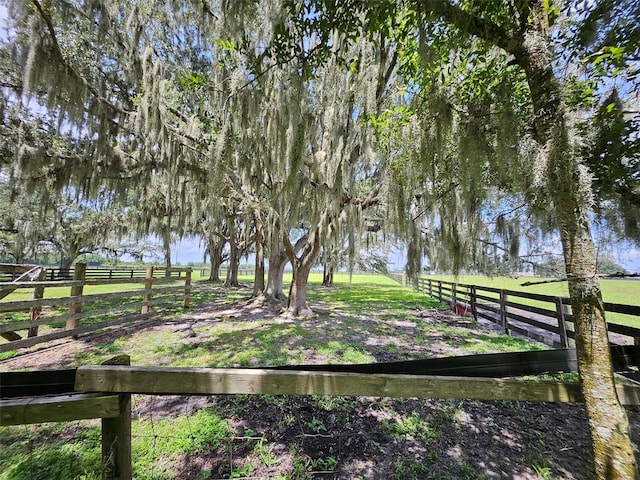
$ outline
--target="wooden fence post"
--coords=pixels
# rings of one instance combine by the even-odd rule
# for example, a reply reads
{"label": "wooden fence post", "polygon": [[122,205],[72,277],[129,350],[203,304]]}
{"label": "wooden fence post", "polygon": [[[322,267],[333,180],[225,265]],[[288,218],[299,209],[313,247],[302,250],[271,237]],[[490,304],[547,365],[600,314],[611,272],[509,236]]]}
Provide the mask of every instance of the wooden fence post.
{"label": "wooden fence post", "polygon": [[[566,331],[567,323],[567,318],[572,315],[571,314],[571,306],[567,304],[563,303],[562,310],[563,308],[564,321],[565,325],[565,329]],[[569,348],[575,348],[575,340],[571,338],[567,335],[567,343]]]}
{"label": "wooden fence post", "polygon": [[457,284],[453,283],[451,285],[451,308],[456,314],[457,312]]}
{"label": "wooden fence post", "polygon": [[470,294],[469,292],[470,302],[470,306],[473,319],[477,322],[478,321],[477,310],[476,290],[476,286],[472,285],[470,288]]}
{"label": "wooden fence post", "polygon": [[153,279],[154,267],[150,265],[147,269],[145,279],[146,277],[145,284],[145,291],[143,299],[143,305],[141,311],[142,314],[149,313],[150,309],[149,301],[151,303],[151,292],[153,285]]}
{"label": "wooden fence post", "polygon": [[442,301],[442,281],[438,280],[440,281],[437,281],[438,285],[438,299],[441,303]]}
{"label": "wooden fence post", "polygon": [[190,300],[191,282],[192,268],[188,267],[186,271],[185,282],[185,288],[183,304],[183,308],[189,308]]}
{"label": "wooden fence post", "polygon": [[432,299],[433,297],[432,280],[430,279],[428,279],[428,294]]}
{"label": "wooden fence post", "polygon": [[500,289],[500,301],[499,299],[500,306],[500,322],[504,329],[506,334],[510,334],[508,326],[507,305],[508,297],[504,290]]}
{"label": "wooden fence post", "polygon": [[[74,270],[74,280],[82,282],[78,285],[71,286],[71,297],[80,297],[83,293],[84,282],[86,277],[86,263],[76,263]],[[69,314],[81,313],[83,305],[81,301],[76,303],[72,303],[69,308]],[[71,319],[66,322],[66,330],[70,330],[79,326],[79,319]]]}
{"label": "wooden fence post", "polygon": [[[36,321],[40,318],[42,307],[33,307],[30,311],[30,318],[32,322]],[[42,299],[44,295],[45,286],[38,286],[34,288],[33,299]],[[38,335],[38,331],[39,327],[36,325],[29,327],[28,333],[28,337],[34,337]],[[47,276],[47,269],[43,268],[38,276],[37,281],[45,281]]]}
{"label": "wooden fence post", "polygon": [[569,341],[566,328],[565,319],[565,311],[563,303],[561,297],[556,297],[555,301],[556,305],[556,317],[558,322],[560,341],[562,348],[567,348],[569,345]]}
{"label": "wooden fence post", "polygon": [[[119,416],[112,418],[102,418],[102,476],[103,480],[132,480],[131,445],[131,394],[119,394]],[[123,365],[130,366],[130,356],[123,355],[106,361],[102,365]]]}

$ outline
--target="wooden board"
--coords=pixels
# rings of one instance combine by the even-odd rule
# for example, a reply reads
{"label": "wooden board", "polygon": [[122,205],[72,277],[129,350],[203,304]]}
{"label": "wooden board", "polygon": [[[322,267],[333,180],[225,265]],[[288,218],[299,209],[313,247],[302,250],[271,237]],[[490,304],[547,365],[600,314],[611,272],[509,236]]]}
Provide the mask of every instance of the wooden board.
{"label": "wooden board", "polygon": [[[261,369],[223,369],[109,366],[85,366],[78,368],[75,387],[77,391],[90,392],[94,391],[151,394],[213,395],[224,394],[321,395],[432,398],[561,402],[583,402],[578,383],[545,381],[527,381],[512,379],[496,379],[461,377],[425,376],[397,374],[365,374],[330,372],[284,371]],[[637,396],[633,386],[630,393]]]}
{"label": "wooden board", "polygon": [[54,316],[41,316],[37,321],[30,320],[7,323],[0,323],[0,332],[12,331],[56,323],[63,323],[69,320],[80,320],[107,315],[111,315],[125,310],[138,309],[144,304],[141,300],[136,302],[126,303],[115,307],[97,310],[91,310],[73,314],[66,314]]}
{"label": "wooden board", "polygon": [[148,318],[150,314],[135,314],[118,318],[89,325],[83,326],[69,330],[60,330],[47,334],[35,337],[19,340],[9,343],[0,344],[0,352],[10,351],[15,349],[29,347],[44,342],[82,334],[108,327],[131,322],[143,320]]}
{"label": "wooden board", "polygon": [[95,418],[109,418],[116,417],[120,414],[119,395],[89,394],[72,394],[69,395],[19,398],[0,401],[0,426],[66,421]]}
{"label": "wooden board", "polygon": [[0,372],[0,398],[3,399],[19,397],[49,395],[68,393],[73,393],[76,373],[76,368],[72,369],[48,370],[10,372]]}
{"label": "wooden board", "polygon": [[[343,372],[356,373],[380,373],[391,374],[395,373],[419,375],[451,375],[477,377],[498,377],[536,375],[551,373],[568,372],[577,372],[577,362],[575,349],[558,349],[554,350],[529,351],[491,354],[482,354],[382,363],[339,365],[288,365],[275,367],[276,370],[297,370]],[[629,357],[622,357],[629,361],[633,360]]]}

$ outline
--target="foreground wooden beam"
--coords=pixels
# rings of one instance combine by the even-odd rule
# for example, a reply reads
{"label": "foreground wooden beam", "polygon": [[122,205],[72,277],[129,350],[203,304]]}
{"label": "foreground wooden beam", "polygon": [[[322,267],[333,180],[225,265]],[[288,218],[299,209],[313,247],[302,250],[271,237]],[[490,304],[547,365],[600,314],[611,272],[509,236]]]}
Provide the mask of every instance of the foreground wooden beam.
{"label": "foreground wooden beam", "polygon": [[94,393],[86,393],[84,394],[76,394],[36,397],[24,397],[8,399],[0,401],[0,426],[66,421],[97,418],[114,418],[120,415],[119,395]]}
{"label": "foreground wooden beam", "polygon": [[[132,469],[131,411],[131,395],[127,393],[118,394],[120,415],[114,418],[102,417],[102,480],[130,480],[133,474]],[[115,365],[130,366],[130,357],[127,355],[119,355],[108,360],[102,365]]]}
{"label": "foreground wooden beam", "polygon": [[[281,371],[265,369],[228,369],[101,366],[84,366],[77,369],[75,390],[88,392],[97,391],[120,393],[200,395],[233,394],[313,395],[436,398],[560,402],[584,402],[578,383],[528,380],[391,374],[368,374],[300,371]],[[619,392],[622,404],[633,405],[640,404],[640,387],[621,386]]]}

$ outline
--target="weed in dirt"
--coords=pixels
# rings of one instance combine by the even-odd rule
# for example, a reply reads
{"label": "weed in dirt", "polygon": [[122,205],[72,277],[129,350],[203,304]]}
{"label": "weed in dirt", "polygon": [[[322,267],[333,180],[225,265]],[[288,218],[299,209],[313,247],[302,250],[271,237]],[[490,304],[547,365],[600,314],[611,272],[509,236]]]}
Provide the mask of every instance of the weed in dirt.
{"label": "weed in dirt", "polygon": [[313,434],[318,434],[327,432],[327,428],[323,421],[318,419],[314,416],[306,425],[309,431]]}
{"label": "weed in dirt", "polygon": [[227,422],[210,409],[203,409],[192,415],[185,415],[170,419],[163,419],[155,420],[151,417],[141,419],[132,423],[132,450],[134,477],[141,480],[155,480],[176,478],[176,473],[172,460],[178,457],[182,453],[193,454],[218,448],[223,440],[230,435]]}
{"label": "weed in dirt", "polygon": [[253,449],[253,452],[258,455],[258,457],[263,465],[267,467],[270,467],[278,464],[280,461],[274,453],[274,449],[275,445],[273,443],[269,443],[266,438],[262,437],[256,442],[256,444]]}
{"label": "weed in dirt", "polygon": [[255,470],[256,467],[250,462],[247,462],[242,465],[235,468],[231,473],[229,477],[231,479],[251,478],[251,476]]}
{"label": "weed in dirt", "polygon": [[326,411],[349,411],[354,409],[357,404],[354,397],[344,397],[321,395],[311,395],[310,398],[318,407]]}
{"label": "weed in dirt", "polygon": [[551,463],[547,457],[538,456],[533,460],[532,465],[533,470],[537,473],[542,480],[554,480],[553,469],[552,471]]}
{"label": "weed in dirt", "polygon": [[394,469],[392,478],[395,480],[418,480],[426,478],[429,471],[429,469],[426,465],[419,461],[403,459],[404,458],[398,458],[394,463]]}
{"label": "weed in dirt", "polygon": [[315,471],[333,472],[339,462],[332,456],[328,456],[330,457],[313,459],[310,464],[312,470]]}
{"label": "weed in dirt", "polygon": [[409,416],[402,416],[396,420],[384,421],[383,423],[386,428],[392,435],[401,440],[413,439],[427,444],[438,438],[440,433],[435,429],[416,412],[412,412]]}

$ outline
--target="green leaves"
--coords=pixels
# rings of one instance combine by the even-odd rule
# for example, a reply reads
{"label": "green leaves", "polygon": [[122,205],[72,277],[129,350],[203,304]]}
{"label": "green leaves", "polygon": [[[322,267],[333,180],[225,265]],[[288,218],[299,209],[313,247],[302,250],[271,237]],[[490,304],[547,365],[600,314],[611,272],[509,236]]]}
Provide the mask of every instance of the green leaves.
{"label": "green leaves", "polygon": [[208,77],[203,74],[191,73],[187,75],[179,77],[178,79],[181,85],[186,88],[202,86],[208,82]]}

